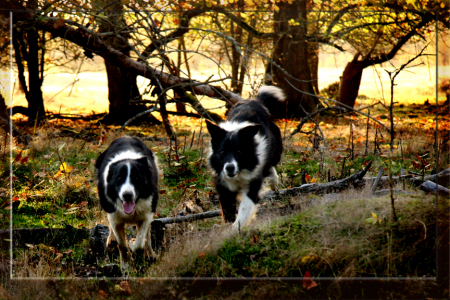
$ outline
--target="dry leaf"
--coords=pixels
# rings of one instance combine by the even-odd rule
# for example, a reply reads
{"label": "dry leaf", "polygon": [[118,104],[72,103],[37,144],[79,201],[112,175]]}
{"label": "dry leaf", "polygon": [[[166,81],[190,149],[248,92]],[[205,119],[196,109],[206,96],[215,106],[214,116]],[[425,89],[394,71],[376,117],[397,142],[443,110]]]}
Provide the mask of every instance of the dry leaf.
{"label": "dry leaf", "polygon": [[318,284],[313,280],[312,279],[311,275],[308,269],[305,273],[302,283],[303,288],[306,288],[308,290],[314,287],[318,286]]}
{"label": "dry leaf", "polygon": [[99,297],[102,299],[106,299],[108,298],[108,294],[102,290],[99,290]]}
{"label": "dry leaf", "polygon": [[317,257],[313,255],[307,255],[309,256],[305,256],[301,259],[302,263],[307,263],[309,262],[317,259]]}
{"label": "dry leaf", "polygon": [[126,281],[122,281],[121,283],[120,281],[120,286],[122,290],[122,294],[128,296],[130,296],[132,294],[131,290],[129,286],[129,283]]}
{"label": "dry leaf", "polygon": [[251,242],[252,244],[257,242],[258,236],[256,236],[256,235],[252,237]]}

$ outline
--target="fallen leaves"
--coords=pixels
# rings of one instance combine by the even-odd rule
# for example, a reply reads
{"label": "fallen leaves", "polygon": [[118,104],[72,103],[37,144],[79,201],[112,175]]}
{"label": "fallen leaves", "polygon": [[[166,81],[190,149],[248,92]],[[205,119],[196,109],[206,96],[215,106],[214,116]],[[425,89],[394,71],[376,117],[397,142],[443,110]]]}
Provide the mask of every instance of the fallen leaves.
{"label": "fallen leaves", "polygon": [[305,273],[305,274],[302,281],[302,287],[306,289],[307,290],[309,290],[319,285],[312,279],[311,273],[308,269]]}
{"label": "fallen leaves", "polygon": [[378,223],[379,224],[383,223],[382,222],[382,218],[378,217],[375,213],[372,212],[372,217],[365,219],[365,221],[366,223],[374,225]]}
{"label": "fallen leaves", "polygon": [[310,262],[318,259],[317,256],[311,255],[306,255],[308,256],[304,256],[301,260],[302,263],[308,263]]}
{"label": "fallen leaves", "polygon": [[62,175],[62,174],[66,174],[70,173],[73,169],[75,167],[71,166],[68,166],[66,162],[63,162],[60,166],[60,168],[58,172],[56,173],[54,177],[58,177]]}
{"label": "fallen leaves", "polygon": [[254,235],[251,240],[252,245],[253,244],[257,242],[258,238],[258,236]]}
{"label": "fallen leaves", "polygon": [[126,281],[122,281],[121,283],[120,281],[119,287],[120,285],[121,293],[125,296],[130,296],[132,293],[131,289],[128,282]]}
{"label": "fallen leaves", "polygon": [[106,299],[108,298],[108,294],[104,291],[103,290],[99,290],[99,291],[98,295],[100,299]]}

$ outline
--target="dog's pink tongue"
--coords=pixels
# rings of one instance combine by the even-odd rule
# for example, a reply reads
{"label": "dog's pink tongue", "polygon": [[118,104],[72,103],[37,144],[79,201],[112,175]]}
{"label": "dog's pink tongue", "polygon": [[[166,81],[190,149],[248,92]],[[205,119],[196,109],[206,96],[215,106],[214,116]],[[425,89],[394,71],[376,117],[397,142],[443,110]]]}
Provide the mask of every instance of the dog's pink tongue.
{"label": "dog's pink tongue", "polygon": [[123,201],[123,208],[125,213],[128,214],[132,213],[134,210],[135,206],[135,202],[133,201]]}

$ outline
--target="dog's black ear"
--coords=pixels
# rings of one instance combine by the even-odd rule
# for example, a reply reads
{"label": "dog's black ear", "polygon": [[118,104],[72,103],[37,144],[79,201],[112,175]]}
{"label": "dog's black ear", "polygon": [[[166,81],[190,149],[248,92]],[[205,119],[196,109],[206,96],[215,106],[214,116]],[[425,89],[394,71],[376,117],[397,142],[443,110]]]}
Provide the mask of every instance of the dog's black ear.
{"label": "dog's black ear", "polygon": [[142,157],[138,159],[137,160],[138,163],[141,164],[142,164],[142,166],[148,167],[148,161],[147,157],[143,156],[145,157]]}
{"label": "dog's black ear", "polygon": [[243,128],[239,130],[239,138],[244,141],[253,140],[253,138],[260,130],[262,126],[260,125],[252,125]]}
{"label": "dog's black ear", "polygon": [[220,127],[211,122],[207,120],[206,119],[207,128],[211,136],[211,142],[214,148],[224,139],[226,135],[226,131]]}
{"label": "dog's black ear", "polygon": [[95,164],[95,168],[98,169],[99,169],[103,161],[105,154],[106,150],[105,152],[102,152],[97,159]]}

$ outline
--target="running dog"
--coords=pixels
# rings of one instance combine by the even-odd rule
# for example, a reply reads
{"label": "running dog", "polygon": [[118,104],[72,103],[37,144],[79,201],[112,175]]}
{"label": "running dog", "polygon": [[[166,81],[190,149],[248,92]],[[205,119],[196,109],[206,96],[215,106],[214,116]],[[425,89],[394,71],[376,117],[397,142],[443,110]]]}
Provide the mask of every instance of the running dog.
{"label": "running dog", "polygon": [[[233,229],[237,231],[247,225],[256,211],[259,200],[259,193],[265,178],[268,178],[271,189],[276,190],[278,179],[275,167],[280,161],[283,148],[280,130],[273,121],[267,106],[277,101],[284,101],[285,97],[281,89],[271,86],[264,86],[260,88],[256,99],[239,102],[229,111],[228,120],[217,125],[207,121],[207,127],[211,137],[211,146],[208,159],[208,163],[215,176],[215,184],[219,197],[224,222],[234,222]],[[237,216],[235,217],[238,193],[241,198]]]}
{"label": "running dog", "polygon": [[156,158],[150,149],[140,140],[134,137],[122,137],[115,140],[98,158],[95,165],[96,171],[96,179],[101,206],[106,211],[110,226],[110,231],[107,241],[107,248],[113,242],[117,242],[120,254],[121,268],[127,269],[130,259],[125,232],[125,223],[137,224],[137,233],[135,242],[130,247],[131,251],[138,255],[144,253],[148,255],[152,254],[150,234],[150,226],[156,209],[159,196],[158,185],[159,168]]}

